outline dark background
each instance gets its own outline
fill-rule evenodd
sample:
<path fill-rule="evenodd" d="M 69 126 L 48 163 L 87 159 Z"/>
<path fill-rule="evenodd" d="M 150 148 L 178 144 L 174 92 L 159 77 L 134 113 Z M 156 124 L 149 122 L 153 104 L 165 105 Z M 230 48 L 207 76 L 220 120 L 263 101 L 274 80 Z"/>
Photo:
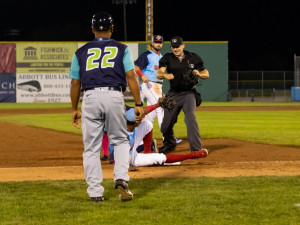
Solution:
<path fill-rule="evenodd" d="M 154 0 L 154 34 L 162 34 L 167 42 L 174 36 L 182 36 L 185 41 L 228 41 L 229 71 L 237 70 L 294 71 L 294 54 L 300 54 L 300 40 L 297 35 L 299 27 L 300 7 L 300 0 L 289 0 L 277 2 L 268 0 L 236 1 L 204 1 Z M 16 3 L 15 1 L 2 1 L 0 16 L 0 41 L 88 41 L 94 38 L 90 28 L 91 16 L 98 11 L 106 11 L 111 13 L 115 22 L 115 31 L 112 38 L 121 41 L 125 41 L 124 29 L 123 4 L 112 4 L 112 0 L 84 1 L 55 0 L 49 1 L 32 1 L 28 0 Z M 126 4 L 127 41 L 145 41 L 145 0 L 136 0 L 136 4 Z"/>

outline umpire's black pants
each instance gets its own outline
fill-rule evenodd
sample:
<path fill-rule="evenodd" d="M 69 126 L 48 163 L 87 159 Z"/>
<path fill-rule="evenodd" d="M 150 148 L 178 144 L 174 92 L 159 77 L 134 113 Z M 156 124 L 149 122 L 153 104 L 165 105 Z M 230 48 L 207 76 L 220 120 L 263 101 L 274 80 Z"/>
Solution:
<path fill-rule="evenodd" d="M 202 148 L 201 137 L 200 138 L 199 128 L 197 123 L 195 113 L 196 103 L 195 94 L 190 91 L 188 92 L 170 92 L 166 95 L 173 98 L 177 102 L 173 110 L 164 109 L 164 116 L 163 121 L 161 125 L 161 131 L 163 135 L 164 140 L 163 141 L 163 145 L 167 147 L 171 147 L 176 146 L 176 140 L 174 134 L 173 128 L 177 121 L 177 118 L 182 108 L 185 115 L 185 122 L 187 130 L 188 141 L 189 141 L 191 151 L 197 151 Z"/>

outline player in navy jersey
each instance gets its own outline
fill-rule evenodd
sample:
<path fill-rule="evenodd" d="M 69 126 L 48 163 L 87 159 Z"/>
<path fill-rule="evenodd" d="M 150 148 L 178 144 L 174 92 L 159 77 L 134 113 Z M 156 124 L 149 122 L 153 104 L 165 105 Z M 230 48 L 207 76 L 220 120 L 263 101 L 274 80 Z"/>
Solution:
<path fill-rule="evenodd" d="M 72 118 L 73 125 L 78 128 L 80 127 L 80 118 L 82 121 L 82 131 L 84 148 L 83 157 L 83 162 L 85 177 L 88 187 L 87 191 L 93 202 L 103 201 L 104 189 L 101 185 L 103 178 L 100 159 L 100 152 L 102 139 L 104 132 L 104 128 L 114 149 L 115 162 L 114 171 L 115 188 L 118 189 L 121 201 L 127 201 L 132 199 L 133 195 L 128 188 L 129 149 L 130 149 L 127 137 L 123 92 L 126 89 L 127 83 L 137 105 L 134 110 L 136 119 L 139 122 L 143 117 L 143 105 L 140 98 L 139 87 L 130 50 L 126 45 L 110 39 L 113 32 L 114 24 L 111 15 L 105 12 L 99 12 L 94 15 L 92 19 L 92 31 L 96 38 L 78 49 L 74 55 L 70 71 L 70 76 L 72 79 L 70 93 L 73 111 Z M 77 109 L 80 95 L 80 90 L 84 92 L 81 110 Z"/>

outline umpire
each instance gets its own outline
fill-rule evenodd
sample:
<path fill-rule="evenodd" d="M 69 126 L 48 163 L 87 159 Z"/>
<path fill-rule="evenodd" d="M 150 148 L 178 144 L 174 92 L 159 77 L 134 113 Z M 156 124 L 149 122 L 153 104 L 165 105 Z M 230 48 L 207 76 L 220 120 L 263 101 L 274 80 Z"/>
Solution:
<path fill-rule="evenodd" d="M 161 131 L 163 135 L 163 146 L 159 148 L 159 153 L 168 153 L 174 151 L 176 146 L 176 141 L 174 137 L 174 133 L 173 128 L 177 121 L 177 118 L 182 108 L 185 115 L 185 122 L 187 129 L 187 135 L 191 151 L 198 151 L 202 149 L 201 139 L 198 126 L 195 115 L 196 102 L 195 87 L 189 87 L 184 81 L 183 74 L 189 69 L 193 69 L 193 74 L 203 79 L 209 79 L 209 71 L 203 66 L 203 61 L 200 56 L 194 53 L 184 50 L 185 46 L 182 38 L 178 36 L 171 38 L 171 45 L 172 53 L 167 53 L 160 59 L 159 66 L 159 70 L 157 76 L 160 80 L 166 78 L 170 81 L 170 89 L 167 95 L 173 98 L 176 103 L 174 110 L 164 109 L 164 118 L 161 127 Z"/>

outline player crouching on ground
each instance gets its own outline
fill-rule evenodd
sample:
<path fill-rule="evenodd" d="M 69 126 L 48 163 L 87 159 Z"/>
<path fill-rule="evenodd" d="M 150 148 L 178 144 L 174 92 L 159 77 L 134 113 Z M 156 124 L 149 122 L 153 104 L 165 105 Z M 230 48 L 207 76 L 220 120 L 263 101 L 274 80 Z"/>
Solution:
<path fill-rule="evenodd" d="M 164 163 L 171 163 L 178 162 L 189 159 L 203 158 L 208 155 L 208 149 L 202 149 L 199 151 L 195 151 L 188 154 L 173 154 L 153 153 L 151 152 L 152 132 L 153 128 L 153 124 L 149 121 L 145 119 L 141 121 L 135 121 L 134 116 L 134 109 L 130 107 L 126 106 L 127 129 L 130 147 L 130 165 L 136 167 L 156 165 L 164 165 Z M 143 108 L 145 115 L 155 109 L 159 106 L 159 104 L 148 106 Z M 146 154 L 142 153 L 138 153 L 137 149 L 142 143 L 143 142 Z M 148 135 L 147 139 L 144 138 Z"/>

